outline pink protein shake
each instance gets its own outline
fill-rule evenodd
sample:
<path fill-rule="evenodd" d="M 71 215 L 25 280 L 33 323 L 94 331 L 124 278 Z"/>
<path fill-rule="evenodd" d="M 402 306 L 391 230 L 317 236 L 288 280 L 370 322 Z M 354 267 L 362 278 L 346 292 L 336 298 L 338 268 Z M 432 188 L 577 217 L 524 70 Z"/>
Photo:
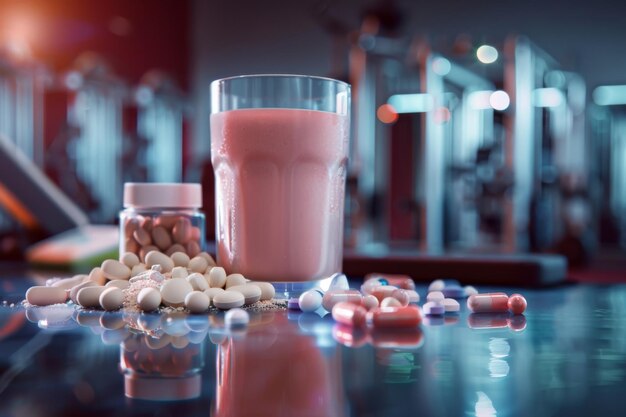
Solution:
<path fill-rule="evenodd" d="M 343 229 L 343 213 L 349 125 L 348 116 L 323 111 L 269 108 L 230 110 L 211 115 L 211 152 L 216 181 L 216 227 L 218 263 L 229 273 L 239 272 L 250 279 L 279 282 L 305 281 L 319 279 L 341 270 Z"/>

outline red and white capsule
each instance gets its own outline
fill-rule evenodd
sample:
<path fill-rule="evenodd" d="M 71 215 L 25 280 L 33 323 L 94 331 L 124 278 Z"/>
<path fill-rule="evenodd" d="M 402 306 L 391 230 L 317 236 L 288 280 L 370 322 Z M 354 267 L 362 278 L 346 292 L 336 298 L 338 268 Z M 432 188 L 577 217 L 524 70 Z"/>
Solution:
<path fill-rule="evenodd" d="M 375 328 L 405 328 L 416 327 L 422 322 L 421 313 L 418 307 L 414 306 L 408 306 L 404 307 L 393 307 L 377 308 L 367 313 L 367 324 Z"/>
<path fill-rule="evenodd" d="M 509 298 L 505 293 L 486 293 L 482 294 L 476 294 L 469 297 L 467 301 L 467 306 L 472 312 L 479 313 L 507 312 L 509 308 L 508 304 Z"/>
<path fill-rule="evenodd" d="M 355 327 L 364 327 L 366 323 L 366 318 L 367 310 L 363 306 L 343 301 L 345 302 L 340 302 L 334 305 L 332 309 L 332 316 L 335 321 L 342 324 Z"/>

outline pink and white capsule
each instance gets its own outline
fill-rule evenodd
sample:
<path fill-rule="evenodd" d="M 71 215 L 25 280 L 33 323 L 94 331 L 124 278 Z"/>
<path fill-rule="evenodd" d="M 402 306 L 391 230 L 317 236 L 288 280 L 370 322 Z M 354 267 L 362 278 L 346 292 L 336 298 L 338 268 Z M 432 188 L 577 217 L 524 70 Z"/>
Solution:
<path fill-rule="evenodd" d="M 473 312 L 487 313 L 488 312 L 504 312 L 508 311 L 508 296 L 504 293 L 486 293 L 482 294 L 476 294 L 469 297 L 467 301 L 467 307 Z"/>

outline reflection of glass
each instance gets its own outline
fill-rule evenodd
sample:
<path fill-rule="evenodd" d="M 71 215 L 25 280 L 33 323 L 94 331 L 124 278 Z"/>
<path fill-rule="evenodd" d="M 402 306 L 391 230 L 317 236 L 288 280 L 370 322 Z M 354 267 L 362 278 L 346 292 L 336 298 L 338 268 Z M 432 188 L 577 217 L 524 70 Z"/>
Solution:
<path fill-rule="evenodd" d="M 272 323 L 250 328 L 245 338 L 230 338 L 218 345 L 216 402 L 213 415 L 221 417 L 256 416 L 288 417 L 307 416 L 323 417 L 344 415 L 342 403 L 343 395 L 340 389 L 342 385 L 341 363 L 332 356 L 325 356 L 315 344 L 315 338 L 300 333 L 295 323 L 289 322 L 284 315 L 277 315 Z M 282 337 L 276 337 L 279 332 Z"/>
<path fill-rule="evenodd" d="M 201 370 L 204 366 L 203 359 L 204 355 L 202 343 L 194 344 L 186 340 L 187 344 L 176 347 L 176 341 L 168 334 L 157 340 L 142 334 L 133 334 L 120 345 L 120 363 L 121 369 L 124 374 L 125 388 L 125 394 L 128 398 L 158 401 L 185 400 L 199 397 L 201 392 Z"/>
<path fill-rule="evenodd" d="M 285 75 L 256 75 L 223 79 L 212 83 L 211 152 L 216 181 L 217 249 L 218 262 L 229 272 L 239 272 L 252 279 L 285 282 L 299 282 L 320 279 L 341 270 L 344 193 L 348 146 L 350 86 L 338 81 L 316 77 Z"/>

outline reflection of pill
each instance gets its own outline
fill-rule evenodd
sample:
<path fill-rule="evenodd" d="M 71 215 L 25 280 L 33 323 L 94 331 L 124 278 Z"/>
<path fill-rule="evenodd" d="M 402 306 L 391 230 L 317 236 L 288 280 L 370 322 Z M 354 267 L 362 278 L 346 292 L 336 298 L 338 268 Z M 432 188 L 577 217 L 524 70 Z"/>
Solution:
<path fill-rule="evenodd" d="M 397 307 L 377 308 L 368 312 L 367 317 L 367 324 L 376 328 L 399 328 L 414 327 L 419 325 L 421 321 L 421 315 L 418 307 L 414 306 L 409 306 L 405 307 Z"/>
<path fill-rule="evenodd" d="M 335 304 L 332 310 L 332 316 L 335 321 L 350 326 L 361 327 L 365 326 L 367 311 L 363 306 L 352 303 L 346 302 L 340 302 Z"/>
<path fill-rule="evenodd" d="M 467 322 L 469 327 L 473 329 L 491 329 L 504 328 L 508 326 L 509 313 L 471 313 L 468 317 Z"/>
<path fill-rule="evenodd" d="M 243 327 L 247 326 L 250 320 L 249 314 L 246 311 L 239 308 L 234 308 L 225 313 L 224 320 L 225 327 L 229 328 L 238 327 Z"/>
<path fill-rule="evenodd" d="M 67 294 L 65 290 L 61 288 L 53 287 L 35 286 L 28 289 L 26 293 L 26 300 L 31 304 L 37 306 L 43 306 L 61 303 L 65 303 L 67 299 Z"/>
<path fill-rule="evenodd" d="M 443 315 L 445 312 L 445 308 L 443 304 L 437 302 L 431 301 L 426 303 L 423 306 L 423 311 L 425 315 Z"/>
<path fill-rule="evenodd" d="M 360 304 L 362 298 L 361 293 L 357 290 L 335 290 L 331 291 L 327 291 L 322 300 L 322 305 L 327 311 L 331 312 L 334 305 L 341 301 L 345 301 L 350 302 L 356 304 Z"/>
<path fill-rule="evenodd" d="M 522 314 L 517 314 L 507 318 L 507 322 L 510 329 L 514 331 L 523 331 L 526 327 L 526 322 L 527 324 L 526 317 Z"/>
<path fill-rule="evenodd" d="M 508 311 L 508 296 L 504 293 L 486 293 L 482 294 L 478 294 L 470 296 L 467 301 L 468 308 L 473 312 L 504 312 Z"/>

